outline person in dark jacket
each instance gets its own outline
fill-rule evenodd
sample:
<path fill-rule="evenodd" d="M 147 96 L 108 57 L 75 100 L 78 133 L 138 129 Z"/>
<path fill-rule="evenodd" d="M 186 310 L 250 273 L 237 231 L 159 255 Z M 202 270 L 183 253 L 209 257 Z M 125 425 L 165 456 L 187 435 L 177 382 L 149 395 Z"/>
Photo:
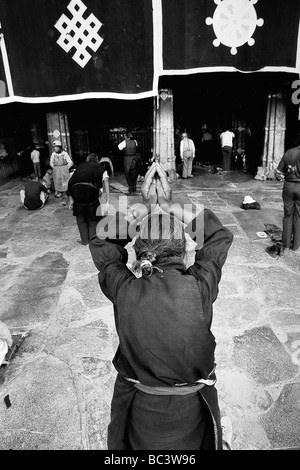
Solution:
<path fill-rule="evenodd" d="M 70 209 L 73 209 L 73 214 L 76 218 L 77 224 L 81 239 L 77 241 L 83 245 L 88 245 L 91 239 L 96 233 L 96 228 L 99 221 L 108 208 L 109 204 L 109 177 L 105 165 L 99 165 L 99 160 L 96 154 L 92 153 L 87 156 L 87 160 L 79 165 L 74 172 L 69 181 L 67 194 L 70 201 Z M 103 191 L 103 187 L 106 199 L 104 204 Z"/>
<path fill-rule="evenodd" d="M 35 210 L 43 207 L 45 204 L 49 196 L 47 188 L 39 181 L 33 181 L 29 180 L 29 181 L 25 183 L 25 188 L 20 191 L 20 198 L 21 202 L 26 209 L 31 210 Z"/>
<path fill-rule="evenodd" d="M 119 150 L 123 152 L 123 161 L 125 177 L 128 185 L 128 195 L 134 195 L 136 192 L 136 188 L 137 180 L 139 175 L 140 167 L 140 155 L 137 151 L 137 142 L 134 138 L 132 132 L 127 132 L 126 137 L 118 146 Z"/>
<path fill-rule="evenodd" d="M 275 172 L 278 179 L 284 180 L 282 196 L 284 207 L 282 242 L 284 250 L 291 250 L 300 252 L 300 145 L 287 150 L 281 159 Z"/>
<path fill-rule="evenodd" d="M 233 239 L 232 233 L 222 225 L 215 215 L 207 208 L 200 212 L 193 204 L 188 211 L 173 202 L 172 191 L 165 173 L 159 163 L 154 162 L 146 174 L 142 189 L 143 202 L 129 214 L 117 213 L 110 230 L 108 221 L 103 220 L 89 246 L 94 263 L 99 271 L 98 278 L 103 293 L 113 303 L 116 328 L 119 338 L 119 346 L 112 362 L 118 373 L 115 384 L 111 407 L 111 420 L 108 427 L 108 450 L 221 450 L 230 446 L 223 445 L 220 412 L 217 397 L 214 353 L 216 344 L 211 329 L 213 305 L 217 297 L 222 268 Z M 183 259 L 185 255 L 187 232 L 197 243 L 194 264 L 187 269 Z M 134 247 L 138 268 L 136 276 L 127 266 L 128 254 L 124 246 L 136 236 Z M 101 230 L 102 222 L 107 231 Z"/>

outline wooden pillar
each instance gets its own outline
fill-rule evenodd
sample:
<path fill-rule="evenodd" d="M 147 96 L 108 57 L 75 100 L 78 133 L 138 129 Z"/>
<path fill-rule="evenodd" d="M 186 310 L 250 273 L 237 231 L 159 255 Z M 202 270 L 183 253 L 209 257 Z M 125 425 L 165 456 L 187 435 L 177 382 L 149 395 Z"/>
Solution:
<path fill-rule="evenodd" d="M 159 156 L 162 167 L 169 173 L 170 180 L 176 180 L 175 150 L 174 145 L 174 130 L 173 107 L 173 94 L 171 89 L 160 89 L 158 95 L 155 99 L 154 114 L 154 155 Z"/>
<path fill-rule="evenodd" d="M 61 112 L 57 111 L 58 112 L 53 112 L 47 113 L 47 130 L 49 146 L 49 155 L 51 155 L 53 151 L 53 140 L 61 140 L 63 150 L 67 151 L 70 157 L 72 158 L 70 140 L 70 135 L 69 131 L 68 118 L 66 113 Z"/>
<path fill-rule="evenodd" d="M 286 119 L 286 105 L 285 96 L 280 93 L 276 94 L 269 94 L 268 99 L 267 113 L 266 120 L 265 131 L 264 150 L 262 160 L 262 167 L 268 167 L 272 164 L 274 169 L 278 166 L 279 162 L 283 155 L 285 150 Z"/>

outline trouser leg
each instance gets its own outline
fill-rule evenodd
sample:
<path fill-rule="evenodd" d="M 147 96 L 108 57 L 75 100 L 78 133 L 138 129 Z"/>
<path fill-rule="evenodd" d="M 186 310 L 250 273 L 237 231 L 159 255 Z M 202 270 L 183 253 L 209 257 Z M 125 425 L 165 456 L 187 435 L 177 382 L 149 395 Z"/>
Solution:
<path fill-rule="evenodd" d="M 124 170 L 125 176 L 128 186 L 129 191 L 131 194 L 134 190 L 134 181 L 132 177 L 131 167 L 133 156 L 128 156 L 124 157 Z"/>
<path fill-rule="evenodd" d="M 182 174 L 182 178 L 187 178 L 188 176 L 188 163 L 186 158 L 183 158 L 183 165 Z"/>
<path fill-rule="evenodd" d="M 133 192 L 136 192 L 136 185 L 140 169 L 140 162 L 139 157 L 133 157 L 130 168 L 129 173 L 130 171 L 130 176 L 132 184 Z"/>
<path fill-rule="evenodd" d="M 34 171 L 36 178 L 41 178 L 41 167 L 40 163 L 35 163 L 33 164 L 34 166 Z"/>
<path fill-rule="evenodd" d="M 87 245 L 89 242 L 89 223 L 87 217 L 82 214 L 78 214 L 76 217 L 78 227 L 82 243 Z"/>
<path fill-rule="evenodd" d="M 89 241 L 93 238 L 96 234 L 97 225 L 100 219 L 100 217 L 96 219 L 88 219 L 88 225 Z"/>
<path fill-rule="evenodd" d="M 290 248 L 291 246 L 293 229 L 294 207 L 295 207 L 294 202 L 293 183 L 285 182 L 283 188 L 282 197 L 284 205 L 283 231 L 282 238 L 283 248 Z"/>
<path fill-rule="evenodd" d="M 187 177 L 190 177 L 192 175 L 193 159 L 194 158 L 189 158 L 187 164 Z"/>
<path fill-rule="evenodd" d="M 294 210 L 293 231 L 293 250 L 298 250 L 300 247 L 300 183 L 294 183 L 295 187 L 295 193 Z"/>
<path fill-rule="evenodd" d="M 224 146 L 222 149 L 223 163 L 223 170 L 226 171 L 230 171 L 231 167 L 231 160 L 232 148 L 228 146 Z"/>
<path fill-rule="evenodd" d="M 38 174 L 38 163 L 33 163 L 34 171 L 36 179 L 37 180 L 39 175 Z"/>

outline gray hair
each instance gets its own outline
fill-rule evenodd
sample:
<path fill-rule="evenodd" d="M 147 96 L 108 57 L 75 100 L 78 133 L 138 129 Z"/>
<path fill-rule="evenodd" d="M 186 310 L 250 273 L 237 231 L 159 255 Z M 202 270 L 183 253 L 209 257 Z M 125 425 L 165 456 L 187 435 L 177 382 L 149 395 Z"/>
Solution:
<path fill-rule="evenodd" d="M 89 162 L 87 161 L 92 161 L 96 163 L 99 163 L 99 159 L 97 154 L 93 153 L 91 153 L 87 156 L 86 161 Z"/>

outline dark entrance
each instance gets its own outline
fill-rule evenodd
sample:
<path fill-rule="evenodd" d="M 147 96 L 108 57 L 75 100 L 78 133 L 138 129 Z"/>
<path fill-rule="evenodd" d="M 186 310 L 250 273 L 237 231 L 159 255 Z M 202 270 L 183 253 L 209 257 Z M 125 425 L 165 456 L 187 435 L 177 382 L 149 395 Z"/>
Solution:
<path fill-rule="evenodd" d="M 123 166 L 122 155 L 118 149 L 119 142 L 124 139 L 125 134 L 128 129 L 132 130 L 135 138 L 137 140 L 142 158 L 147 158 L 152 149 L 153 109 L 153 98 L 133 101 L 131 100 L 115 100 L 111 99 L 87 100 L 67 103 L 66 107 L 66 111 L 68 115 L 73 159 L 76 165 L 85 160 L 88 153 L 93 152 L 97 153 L 99 157 L 109 157 L 112 159 L 115 171 L 123 171 Z"/>
<path fill-rule="evenodd" d="M 216 72 L 183 76 L 172 76 L 162 77 L 159 84 L 159 88 L 172 88 L 174 101 L 174 123 L 175 133 L 187 131 L 195 142 L 196 150 L 196 158 L 202 163 L 218 164 L 222 162 L 219 139 L 219 135 L 225 127 L 230 126 L 236 135 L 234 152 L 243 143 L 246 147 L 247 158 L 249 165 L 249 171 L 254 174 L 261 163 L 261 159 L 263 152 L 268 94 L 282 92 L 290 96 L 292 92 L 291 84 L 296 78 L 294 74 L 262 72 L 258 73 Z M 286 136 L 286 141 L 289 146 L 292 139 L 291 135 L 296 134 L 298 108 L 294 105 L 290 105 L 291 99 L 287 98 L 287 122 L 289 126 Z M 201 153 L 201 144 L 202 132 L 201 127 L 205 123 L 214 141 L 209 161 Z M 244 136 L 239 132 L 241 128 L 245 129 Z"/>

